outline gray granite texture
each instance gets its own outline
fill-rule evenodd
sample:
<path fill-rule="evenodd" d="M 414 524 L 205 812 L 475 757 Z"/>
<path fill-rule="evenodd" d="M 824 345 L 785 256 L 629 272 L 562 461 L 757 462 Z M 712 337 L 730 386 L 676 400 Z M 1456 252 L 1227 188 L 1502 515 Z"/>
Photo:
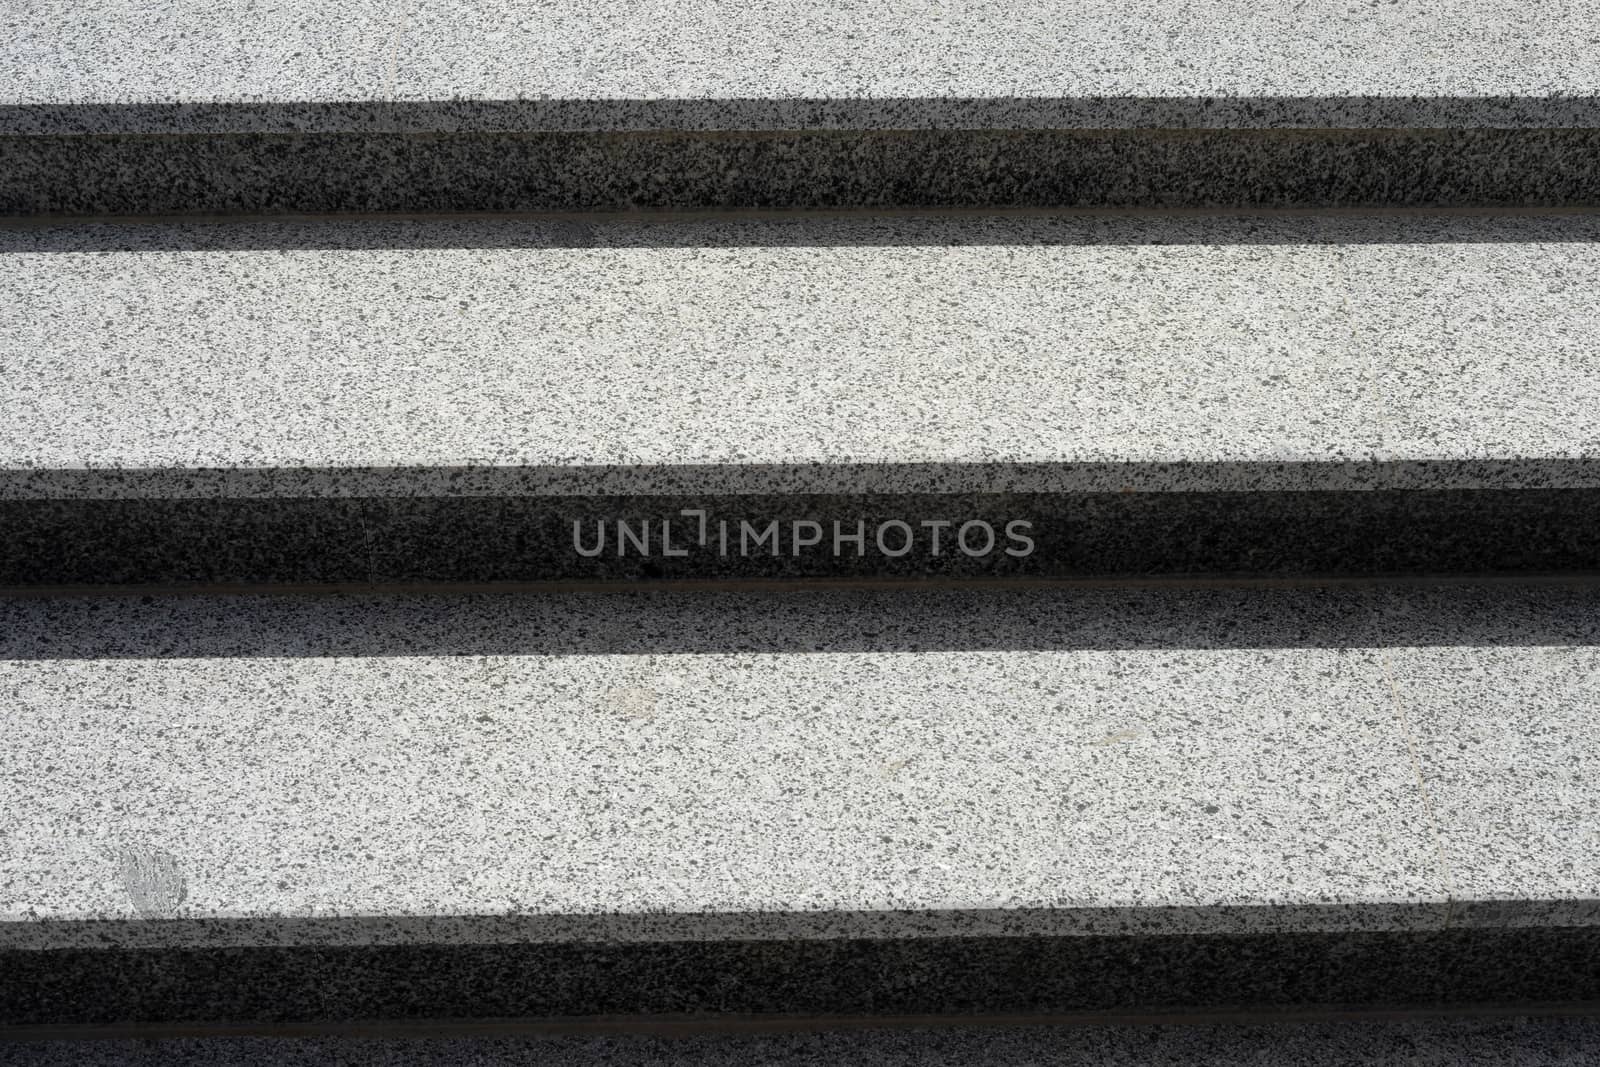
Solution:
<path fill-rule="evenodd" d="M 1496 586 L 1417 589 L 629 595 L 577 597 L 41 598 L 0 601 L 0 690 L 5 696 L 0 1018 L 11 1025 L 768 1013 L 896 1014 L 1600 1000 L 1600 873 L 1578 715 L 1600 666 L 1600 592 L 1590 588 Z M 1463 684 L 1436 687 L 1432 663 Z"/>
<path fill-rule="evenodd" d="M 607 494 L 1600 488 L 1600 381 L 1592 357 L 1597 325 L 1588 292 L 1600 285 L 1600 227 L 1590 215 L 1208 218 L 1009 217 L 600 223 L 470 222 L 41 228 L 0 231 L 0 410 L 0 493 L 9 498 L 414 496 Z"/>
<path fill-rule="evenodd" d="M 0 16 L 0 114 L 10 132 L 195 132 L 285 130 L 522 130 L 883 128 L 1595 126 L 1600 112 L 1600 8 L 1591 0 L 1555 0 L 1532 8 L 1506 0 L 1479 0 L 1451 5 L 1357 3 L 1343 0 L 1258 4 L 1221 0 L 1193 4 L 992 0 L 937 8 L 848 3 L 643 4 L 614 0 L 567 5 L 475 0 L 330 8 L 300 0 L 260 9 L 177 0 L 131 9 L 116 0 L 25 0 Z"/>
<path fill-rule="evenodd" d="M 1592 590 L 1504 587 L 1234 592 L 1007 592 L 579 597 L 28 599 L 6 601 L 0 635 L 7 699 L 5 939 L 10 946 L 263 943 L 277 920 L 306 919 L 295 936 L 363 941 L 640 938 L 1224 932 L 1421 928 L 1446 926 L 1460 900 L 1592 900 L 1600 888 L 1578 739 L 1539 722 L 1538 712 L 1585 706 L 1599 634 Z M 1484 836 L 1449 797 L 1471 791 L 1549 822 L 1549 835 Z M 1453 732 L 1500 763 L 1440 756 L 1446 712 L 1472 723 Z M 1442 686 L 1418 667 L 1431 659 L 1454 665 L 1465 689 Z M 1562 749 L 1568 763 L 1537 758 L 1536 742 Z"/>
<path fill-rule="evenodd" d="M 1576 1067 L 1592 1063 L 1600 1040 L 1600 1025 L 1590 1018 L 1510 1017 L 1506 1018 L 1212 1025 L 964 1027 L 841 1030 L 770 1034 L 711 1034 L 677 1038 L 644 1035 L 306 1038 L 217 1037 L 184 1039 L 30 1042 L 0 1044 L 0 1063 L 54 1067 L 61 1065 L 158 1065 L 294 1067 L 489 1067 L 535 1063 L 550 1067 L 722 1065 L 908 1067 L 912 1065 L 1026 1067 L 1046 1065 L 1109 1067 L 1387 1067 L 1400 1062 L 1424 1067 Z"/>
<path fill-rule="evenodd" d="M 1396 650 L 1390 654 L 1395 679 L 1406 695 L 1406 714 L 1417 743 L 1418 764 L 1428 781 L 1432 807 L 1452 863 L 1452 883 L 1461 900 L 1453 909 L 1453 922 L 1498 925 L 1508 921 L 1566 925 L 1594 923 L 1600 916 L 1600 826 L 1590 785 L 1600 779 L 1600 742 L 1594 720 L 1600 705 L 1600 661 L 1593 648 L 1554 646 L 1532 650 L 1437 648 Z M 1546 907 L 1530 910 L 1522 892 L 1536 884 Z M 1506 670 L 1511 655 L 1517 655 L 1522 669 Z"/>
<path fill-rule="evenodd" d="M 1591 573 L 1600 570 L 1600 382 L 1592 358 L 1600 228 L 1586 215 L 1381 216 L 857 218 L 672 222 L 469 222 L 45 228 L 0 231 L 0 297 L 19 312 L 1 324 L 0 588 L 94 585 L 599 581 L 690 579 L 1117 577 Z M 724 546 L 721 523 L 785 530 L 777 552 Z M 966 522 L 988 522 L 996 549 L 969 555 L 948 546 Z M 654 546 L 626 556 L 616 522 L 650 526 Z M 878 536 L 887 521 L 917 534 L 916 548 L 896 556 Z M 576 550 L 573 527 L 612 534 L 597 557 Z M 793 524 L 815 523 L 820 546 L 802 551 Z M 688 548 L 685 509 L 708 516 Z M 942 553 L 921 530 L 948 521 Z M 866 550 L 829 538 L 867 530 Z M 1004 532 L 1024 522 L 1032 549 Z M 677 521 L 672 557 L 660 531 Z"/>
<path fill-rule="evenodd" d="M 1088 621 L 1088 605 L 1050 595 L 870 598 L 517 598 L 458 605 L 453 600 L 310 600 L 11 601 L 5 605 L 7 721 L 3 943 L 9 947 L 632 940 L 695 940 L 1440 928 L 1447 917 L 1448 885 L 1378 652 L 1357 648 L 1208 648 L 1228 624 L 1189 602 L 1176 609 L 1199 633 L 1166 649 L 912 651 L 894 647 L 924 630 L 1018 628 L 1017 615 L 1047 629 L 1141 627 L 1143 619 Z M 342 655 L 341 639 L 439 613 L 446 642 L 525 642 L 522 653 L 462 654 L 423 647 L 404 655 Z M 733 647 L 699 653 L 584 650 L 583 633 L 708 628 Z M 879 648 L 809 652 L 736 647 L 797 618 L 822 631 L 886 628 Z M 214 626 L 240 636 L 286 621 L 307 627 L 299 654 L 205 656 Z M 97 634 L 115 626 L 147 655 L 91 655 Z M 1338 606 L 1297 603 L 1290 613 L 1325 626 Z M 1208 603 L 1249 612 L 1249 603 L 1220 596 Z M 1134 601 L 1170 618 L 1171 602 Z"/>

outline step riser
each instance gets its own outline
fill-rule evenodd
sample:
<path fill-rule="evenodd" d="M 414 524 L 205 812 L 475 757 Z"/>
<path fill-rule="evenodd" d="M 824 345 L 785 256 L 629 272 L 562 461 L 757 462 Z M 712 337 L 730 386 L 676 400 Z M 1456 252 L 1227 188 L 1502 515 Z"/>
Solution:
<path fill-rule="evenodd" d="M 729 943 L 437 945 L 13 952 L 0 954 L 0 1025 L 23 1026 L 118 1023 L 273 1023 L 462 1018 L 661 1015 L 906 1015 L 1311 1008 L 1389 1008 L 1600 1000 L 1600 928 L 1235 937 L 993 938 L 733 942 Z"/>
<path fill-rule="evenodd" d="M 1228 207 L 1548 206 L 1600 204 L 1600 131 L 1593 129 L 1454 129 L 1446 130 L 930 130 L 590 133 L 46 135 L 0 137 L 0 215 L 16 217 L 247 213 L 620 211 L 638 209 L 985 207 Z"/>
<path fill-rule="evenodd" d="M 1529 489 L 820 496 L 816 495 L 115 500 L 0 500 L 0 587 L 16 588 L 113 584 L 476 582 L 981 578 L 1007 579 L 1572 574 L 1600 572 L 1600 489 Z"/>

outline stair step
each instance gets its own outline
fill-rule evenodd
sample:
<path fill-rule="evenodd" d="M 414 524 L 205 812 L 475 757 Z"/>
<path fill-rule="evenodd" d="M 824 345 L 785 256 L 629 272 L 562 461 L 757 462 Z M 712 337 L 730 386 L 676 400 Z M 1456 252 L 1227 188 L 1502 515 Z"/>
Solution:
<path fill-rule="evenodd" d="M 1588 294 L 1600 286 L 1600 222 L 1590 215 L 1523 216 L 1012 217 L 581 223 L 483 221 L 47 227 L 0 231 L 0 470 L 0 588 L 699 580 L 1152 578 L 1591 573 L 1600 568 L 1600 380 L 1589 369 L 1599 327 Z"/>
<path fill-rule="evenodd" d="M 33 598 L 0 601 L 0 691 L 9 694 L 0 764 L 0 1020 L 9 1025 L 780 1013 L 898 1015 L 1579 1001 L 1600 997 L 1600 886 L 1593 707 L 1600 694 L 1600 590 L 1502 587 L 1323 591 L 979 591 L 601 596 Z"/>
<path fill-rule="evenodd" d="M 720 207 L 1505 204 L 1600 204 L 1600 88 L 1594 6 L 1586 0 L 1541 4 L 1536 16 L 1508 0 L 1465 0 L 1444 17 L 1424 6 L 1316 0 L 1291 9 L 1223 2 L 985 0 L 934 8 L 812 2 L 649 6 L 618 0 L 538 7 L 511 1 L 331 7 L 299 0 L 261 11 L 185 2 L 135 12 L 116 0 L 41 0 L 0 37 L 0 215 L 597 210 Z"/>

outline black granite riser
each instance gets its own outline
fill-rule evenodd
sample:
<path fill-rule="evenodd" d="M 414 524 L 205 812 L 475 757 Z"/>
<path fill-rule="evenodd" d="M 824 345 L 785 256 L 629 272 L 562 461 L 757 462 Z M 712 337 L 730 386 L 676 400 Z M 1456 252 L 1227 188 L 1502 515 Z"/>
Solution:
<path fill-rule="evenodd" d="M 0 500 L 0 589 L 90 585 L 564 582 L 624 584 L 662 580 L 979 579 L 1511 575 L 1600 573 L 1600 489 L 1322 491 L 678 496 L 84 499 Z"/>
<path fill-rule="evenodd" d="M 1562 206 L 1600 204 L 1600 129 L 1522 129 L 1320 130 L 1262 129 L 731 131 L 389 133 L 69 134 L 0 136 L 0 216 L 496 212 L 953 207 L 1149 208 Z"/>

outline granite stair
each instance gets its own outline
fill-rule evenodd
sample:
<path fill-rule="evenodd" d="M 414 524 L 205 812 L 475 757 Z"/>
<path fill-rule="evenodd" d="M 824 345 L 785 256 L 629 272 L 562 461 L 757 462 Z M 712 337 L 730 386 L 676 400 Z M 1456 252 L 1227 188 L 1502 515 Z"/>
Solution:
<path fill-rule="evenodd" d="M 0 92 L 0 216 L 896 208 L 1530 206 L 1600 203 L 1600 38 L 1592 0 L 1527 4 L 1477 0 L 1450 9 L 1326 0 L 1284 4 L 976 0 L 932 7 L 851 2 L 654 3 L 590 0 L 577 7 L 503 0 L 433 0 L 406 8 L 371 2 L 332 8 L 298 2 L 259 7 L 174 0 L 134 10 L 117 0 L 30 0 L 7 19 Z"/>
<path fill-rule="evenodd" d="M 124 1027 L 272 1027 L 442 1020 L 1054 1017 L 1135 1013 L 1378 1011 L 1593 1002 L 1600 993 L 1593 704 L 1600 695 L 1600 590 L 1491 586 L 1325 590 L 976 590 L 438 596 L 36 597 L 0 601 L 0 691 L 5 697 L 0 999 L 6 1024 L 25 1033 Z"/>
<path fill-rule="evenodd" d="M 0 13 L 0 1058 L 339 1059 L 869 1062 L 1294 1059 L 1577 1055 L 1600 995 L 1600 741 L 1600 370 L 1600 16 L 1591 0 L 1453 5 L 1172 3 L 744 4 L 431 0 L 414 6 L 29 0 Z"/>

